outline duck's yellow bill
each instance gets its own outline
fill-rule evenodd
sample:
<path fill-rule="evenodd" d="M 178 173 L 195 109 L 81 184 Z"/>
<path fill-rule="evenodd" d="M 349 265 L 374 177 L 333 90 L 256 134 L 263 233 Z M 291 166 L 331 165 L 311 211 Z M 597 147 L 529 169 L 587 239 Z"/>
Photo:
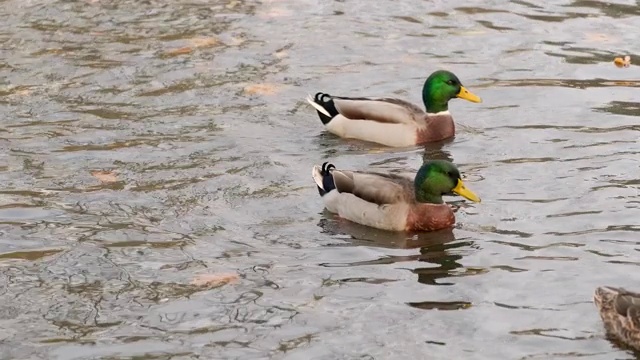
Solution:
<path fill-rule="evenodd" d="M 466 187 L 462 181 L 462 180 L 458 179 L 458 182 L 456 186 L 452 191 L 454 193 L 474 202 L 481 202 L 481 200 L 475 193 L 468 189 Z"/>
<path fill-rule="evenodd" d="M 482 102 L 481 98 L 471 92 L 463 86 L 462 85 L 459 92 L 456 96 L 459 98 L 467 100 L 471 102 L 478 103 Z"/>

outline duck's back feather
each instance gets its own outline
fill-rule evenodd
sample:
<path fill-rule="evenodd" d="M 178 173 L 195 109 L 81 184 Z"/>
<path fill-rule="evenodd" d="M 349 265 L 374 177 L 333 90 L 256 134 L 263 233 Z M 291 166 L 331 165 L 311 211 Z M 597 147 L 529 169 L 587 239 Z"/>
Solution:
<path fill-rule="evenodd" d="M 423 119 L 426 114 L 425 110 L 409 102 L 400 99 L 394 98 L 354 97 L 334 96 L 319 91 L 314 97 L 308 96 L 306 101 L 316 109 L 320 118 L 325 125 L 331 122 L 336 116 L 341 115 L 350 120 L 367 120 L 383 123 L 413 125 L 423 125 Z"/>
<path fill-rule="evenodd" d="M 334 170 L 332 173 L 338 191 L 342 193 L 350 193 L 366 201 L 379 205 L 401 203 L 399 202 L 410 203 L 415 202 L 415 194 L 413 188 L 413 182 L 406 177 L 389 174 L 383 174 L 372 172 L 361 172 L 342 170 Z"/>
<path fill-rule="evenodd" d="M 312 176 L 318 188 L 321 197 L 335 189 L 339 193 L 347 194 L 352 194 L 365 201 L 379 205 L 401 203 L 416 203 L 413 181 L 410 173 L 392 174 L 387 174 L 372 172 L 366 172 L 343 170 L 337 170 L 334 165 L 326 162 L 321 165 L 315 165 L 312 170 Z"/>
<path fill-rule="evenodd" d="M 631 307 L 635 306 L 640 308 L 640 294 L 632 293 L 624 290 L 616 296 L 614 303 L 615 309 L 620 315 L 625 316 L 627 315 L 627 310 Z"/>
<path fill-rule="evenodd" d="M 346 118 L 353 120 L 367 120 L 385 123 L 411 125 L 422 125 L 423 117 L 427 114 L 424 110 L 413 104 L 399 99 L 391 98 L 342 97 L 332 96 L 333 103 L 337 111 Z"/>

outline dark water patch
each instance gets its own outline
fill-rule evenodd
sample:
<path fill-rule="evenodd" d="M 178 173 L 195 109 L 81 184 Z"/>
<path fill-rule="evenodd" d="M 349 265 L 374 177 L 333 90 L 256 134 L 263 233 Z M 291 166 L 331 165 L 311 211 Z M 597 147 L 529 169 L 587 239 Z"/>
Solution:
<path fill-rule="evenodd" d="M 512 2 L 516 4 L 522 5 L 529 8 L 536 9 L 543 9 L 543 7 L 539 5 L 534 4 L 526 1 L 520 0 L 513 0 Z"/>
<path fill-rule="evenodd" d="M 549 203 L 560 202 L 566 200 L 568 200 L 568 198 L 557 198 L 553 199 L 498 199 L 499 201 L 510 202 L 519 202 L 536 203 L 545 204 Z"/>
<path fill-rule="evenodd" d="M 351 267 L 356 266 L 379 265 L 385 265 L 392 264 L 400 262 L 415 261 L 420 259 L 420 255 L 412 255 L 410 256 L 386 256 L 378 259 L 372 260 L 362 261 L 350 263 L 322 263 L 318 264 L 319 266 L 330 267 Z"/>
<path fill-rule="evenodd" d="M 578 13 L 572 12 L 574 13 L 565 13 L 565 15 L 549 15 L 529 14 L 517 13 L 517 15 L 521 16 L 528 19 L 537 21 L 553 23 L 563 22 L 569 20 L 580 18 L 585 18 L 590 17 L 590 14 Z"/>
<path fill-rule="evenodd" d="M 42 207 L 43 203 L 36 204 L 16 203 L 10 203 L 6 204 L 0 205 L 0 210 L 4 209 L 21 208 L 37 208 Z"/>
<path fill-rule="evenodd" d="M 495 9 L 476 7 L 456 7 L 455 10 L 467 14 L 478 14 L 499 13 L 508 13 L 508 11 L 499 9 Z"/>
<path fill-rule="evenodd" d="M 485 230 L 498 234 L 505 235 L 511 235 L 516 236 L 522 238 L 529 238 L 533 236 L 533 234 L 531 233 L 527 233 L 520 231 L 514 230 L 510 230 L 493 228 L 489 228 L 489 229 L 485 228 Z M 498 242 L 496 243 L 500 243 L 502 242 Z M 505 244 L 507 243 L 502 243 Z"/>
<path fill-rule="evenodd" d="M 513 273 L 529 271 L 529 270 L 521 268 L 519 268 L 507 265 L 498 265 L 490 267 L 493 268 L 506 271 L 509 272 L 513 272 Z"/>
<path fill-rule="evenodd" d="M 590 338 L 590 336 L 580 336 L 572 337 L 553 334 L 555 332 L 561 332 L 569 330 L 567 329 L 551 328 L 549 329 L 534 329 L 511 331 L 510 333 L 514 335 L 530 335 L 548 337 L 560 339 L 565 340 L 584 340 Z"/>
<path fill-rule="evenodd" d="M 531 124 L 529 125 L 512 125 L 489 128 L 488 129 L 503 129 L 526 130 L 544 130 L 548 129 L 567 130 L 577 130 L 585 128 L 581 126 L 566 126 L 546 124 Z M 567 141 L 566 139 L 561 141 Z"/>
<path fill-rule="evenodd" d="M 572 352 L 556 353 L 552 353 L 548 352 L 539 354 L 529 355 L 521 358 L 521 360 L 541 359 L 556 358 L 570 358 L 568 359 L 579 357 L 589 357 L 601 355 L 607 355 L 611 353 L 607 352 L 598 352 L 594 353 L 582 352 L 570 351 Z"/>
<path fill-rule="evenodd" d="M 214 173 L 210 174 L 201 175 L 197 177 L 188 179 L 175 179 L 160 181 L 156 181 L 139 184 L 130 188 L 131 191 L 149 192 L 149 191 L 166 190 L 181 189 L 193 184 L 199 183 L 207 180 L 213 178 L 220 176 L 221 174 Z"/>
<path fill-rule="evenodd" d="M 392 16 L 393 19 L 396 19 L 404 21 L 411 23 L 420 24 L 422 24 L 422 21 L 414 17 L 410 16 Z"/>
<path fill-rule="evenodd" d="M 497 162 L 510 164 L 511 163 L 525 163 L 546 162 L 551 162 L 559 160 L 557 158 L 549 157 L 544 157 L 542 158 L 519 158 L 507 159 L 498 161 Z"/>
<path fill-rule="evenodd" d="M 635 232 L 640 231 L 640 227 L 636 225 L 610 225 L 603 229 L 602 228 L 596 229 L 592 229 L 570 232 L 548 232 L 544 234 L 551 235 L 561 236 L 576 235 L 582 235 L 596 233 L 619 232 Z"/>
<path fill-rule="evenodd" d="M 546 217 L 551 218 L 569 217 L 574 216 L 578 216 L 590 214 L 599 214 L 603 212 L 600 210 L 593 210 L 591 211 L 574 211 L 563 213 L 546 215 Z"/>
<path fill-rule="evenodd" d="M 609 2 L 604 1 L 584 0 L 575 0 L 568 4 L 562 6 L 569 7 L 580 7 L 587 8 L 596 9 L 602 13 L 603 15 L 617 19 L 627 17 L 640 15 L 640 10 L 637 5 L 632 5 Z"/>
<path fill-rule="evenodd" d="M 586 250 L 586 251 L 599 256 L 606 257 L 614 257 L 619 256 L 621 255 L 608 254 L 600 251 L 594 250 Z"/>
<path fill-rule="evenodd" d="M 440 267 L 434 268 L 417 268 L 411 271 L 418 276 L 418 282 L 427 285 L 453 285 L 456 283 L 448 282 L 439 282 L 438 280 L 443 279 L 486 274 L 490 269 L 482 268 L 469 268 L 471 267 L 464 268 L 453 259 L 441 260 L 439 258 Z"/>
<path fill-rule="evenodd" d="M 390 282 L 394 282 L 398 280 L 391 279 L 387 279 L 365 278 L 344 278 L 346 279 L 341 279 L 335 280 L 342 283 L 359 282 L 373 284 L 382 284 Z"/>
<path fill-rule="evenodd" d="M 593 108 L 594 110 L 618 115 L 635 116 L 640 116 L 640 103 L 635 102 L 615 101 L 610 101 L 606 106 Z"/>
<path fill-rule="evenodd" d="M 485 27 L 489 29 L 500 31 L 503 31 L 516 30 L 516 29 L 509 27 L 504 26 L 500 26 L 496 25 L 489 21 L 483 20 L 477 20 L 476 22 Z"/>
<path fill-rule="evenodd" d="M 132 117 L 132 113 L 128 113 L 115 110 L 110 110 L 102 108 L 97 108 L 95 109 L 77 110 L 77 112 L 82 113 L 93 115 L 97 117 L 105 119 L 118 120 L 125 120 Z"/>
<path fill-rule="evenodd" d="M 423 301 L 421 302 L 411 302 L 406 304 L 412 307 L 424 310 L 460 310 L 472 308 L 472 304 L 470 302 L 460 301 L 441 302 L 435 301 Z"/>
<path fill-rule="evenodd" d="M 429 38 L 436 37 L 437 35 L 429 33 L 415 33 L 413 34 L 407 34 L 407 36 L 418 37 L 422 37 Z"/>
<path fill-rule="evenodd" d="M 154 241 L 141 241 L 131 240 L 129 241 L 124 241 L 116 242 L 105 244 L 105 247 L 110 248 L 133 247 L 142 247 L 159 248 L 184 247 L 190 243 L 184 240 L 178 241 L 152 242 Z"/>
<path fill-rule="evenodd" d="M 630 144 L 634 142 L 630 141 L 611 141 L 609 142 L 599 142 L 583 145 L 572 145 L 564 146 L 563 148 L 567 149 L 578 148 L 601 147 L 599 146 L 610 146 L 616 144 Z"/>
<path fill-rule="evenodd" d="M 513 305 L 503 303 L 495 302 L 493 303 L 498 307 L 513 310 L 521 309 L 534 310 L 556 311 L 562 311 L 561 309 L 551 308 L 543 308 L 531 306 Z M 514 335 L 518 335 L 516 334 L 514 333 Z"/>
<path fill-rule="evenodd" d="M 576 257 L 560 256 L 524 256 L 522 257 L 514 258 L 514 260 L 551 260 L 570 261 L 576 261 L 580 259 Z"/>
<path fill-rule="evenodd" d="M 427 341 L 425 341 L 425 343 L 430 344 L 438 345 L 442 345 L 443 346 L 447 344 L 444 342 L 429 340 Z"/>
<path fill-rule="evenodd" d="M 37 260 L 54 255 L 64 250 L 61 249 L 48 249 L 46 250 L 19 251 L 14 252 L 4 253 L 0 253 L 0 261 L 4 260 L 15 259 L 33 261 Z"/>
<path fill-rule="evenodd" d="M 607 262 L 607 263 L 623 265 L 627 265 L 640 266 L 640 262 L 627 261 L 617 260 L 610 260 L 605 262 Z"/>
<path fill-rule="evenodd" d="M 559 247 L 563 247 L 576 248 L 585 246 L 584 244 L 572 243 L 564 242 L 552 243 L 544 245 L 538 246 L 529 245 L 515 242 L 511 242 L 495 240 L 492 240 L 492 242 L 499 244 L 518 248 L 523 250 L 530 251 L 535 251 L 547 248 Z"/>
<path fill-rule="evenodd" d="M 192 139 L 188 137 L 180 136 L 168 136 L 159 138 L 143 137 L 130 139 L 125 141 L 115 141 L 110 143 L 100 144 L 72 145 L 65 146 L 57 150 L 52 150 L 55 152 L 70 152 L 93 151 L 109 151 L 119 149 L 137 147 L 142 145 L 154 147 L 167 142 L 174 141 L 182 141 L 186 142 Z"/>
<path fill-rule="evenodd" d="M 602 239 L 598 241 L 609 243 L 623 245 L 640 245 L 640 241 L 619 240 L 614 239 Z"/>

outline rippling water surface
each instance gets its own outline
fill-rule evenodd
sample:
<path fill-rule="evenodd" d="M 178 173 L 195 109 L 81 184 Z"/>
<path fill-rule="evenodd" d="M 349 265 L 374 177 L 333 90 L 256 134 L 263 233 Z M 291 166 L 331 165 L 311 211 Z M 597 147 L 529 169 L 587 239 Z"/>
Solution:
<path fill-rule="evenodd" d="M 638 67 L 616 68 L 613 57 L 639 54 L 640 5 L 631 1 L 403 1 L 219 0 L 201 1 L 4 0 L 0 12 L 0 117 L 0 359 L 632 359 L 636 356 L 606 339 L 591 296 L 596 286 L 605 284 L 640 289 L 638 221 L 640 78 Z M 484 202 L 461 207 L 455 230 L 420 235 L 386 233 L 339 221 L 324 210 L 309 173 L 313 164 L 328 160 L 345 169 L 416 170 L 424 157 L 454 160 Z M 469 89 L 483 98 L 482 105 L 456 100 L 450 106 L 459 128 L 455 140 L 422 148 L 388 149 L 358 141 L 345 141 L 327 133 L 303 97 L 317 91 L 346 95 L 397 96 L 419 104 L 422 81 L 437 67 L 453 70 Z M 226 280 L 199 287 L 194 281 L 212 275 Z"/>

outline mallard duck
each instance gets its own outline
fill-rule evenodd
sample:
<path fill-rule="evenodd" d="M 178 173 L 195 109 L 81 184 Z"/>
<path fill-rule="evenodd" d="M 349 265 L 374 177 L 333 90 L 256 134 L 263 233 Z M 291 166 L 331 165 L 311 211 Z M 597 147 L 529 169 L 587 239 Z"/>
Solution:
<path fill-rule="evenodd" d="M 461 83 L 457 76 L 448 71 L 441 70 L 433 73 L 427 78 L 424 84 L 422 94 L 424 104 L 426 111 L 411 103 L 395 98 L 374 98 L 333 96 L 318 91 L 313 99 L 309 94 L 306 100 L 316 109 L 321 121 L 329 132 L 344 138 L 351 138 L 369 141 L 393 147 L 413 146 L 446 139 L 455 136 L 455 126 L 451 115 L 448 110 L 448 103 L 451 99 L 460 98 L 477 103 L 482 102 L 481 98 L 467 90 Z"/>
<path fill-rule="evenodd" d="M 334 165 L 326 162 L 321 166 L 316 164 L 312 170 L 312 175 L 327 210 L 353 222 L 380 229 L 395 231 L 432 231 L 449 227 L 455 223 L 454 213 L 450 206 L 444 203 L 442 196 L 454 193 L 478 203 L 481 199 L 474 193 L 466 188 L 462 180 L 458 169 L 451 162 L 444 160 L 432 160 L 424 163 L 416 174 L 399 174 L 337 170 Z"/>
<path fill-rule="evenodd" d="M 614 338 L 635 349 L 640 351 L 640 293 L 631 292 L 621 288 L 603 286 L 596 289 L 594 296 L 594 301 L 599 311 L 606 332 Z"/>

